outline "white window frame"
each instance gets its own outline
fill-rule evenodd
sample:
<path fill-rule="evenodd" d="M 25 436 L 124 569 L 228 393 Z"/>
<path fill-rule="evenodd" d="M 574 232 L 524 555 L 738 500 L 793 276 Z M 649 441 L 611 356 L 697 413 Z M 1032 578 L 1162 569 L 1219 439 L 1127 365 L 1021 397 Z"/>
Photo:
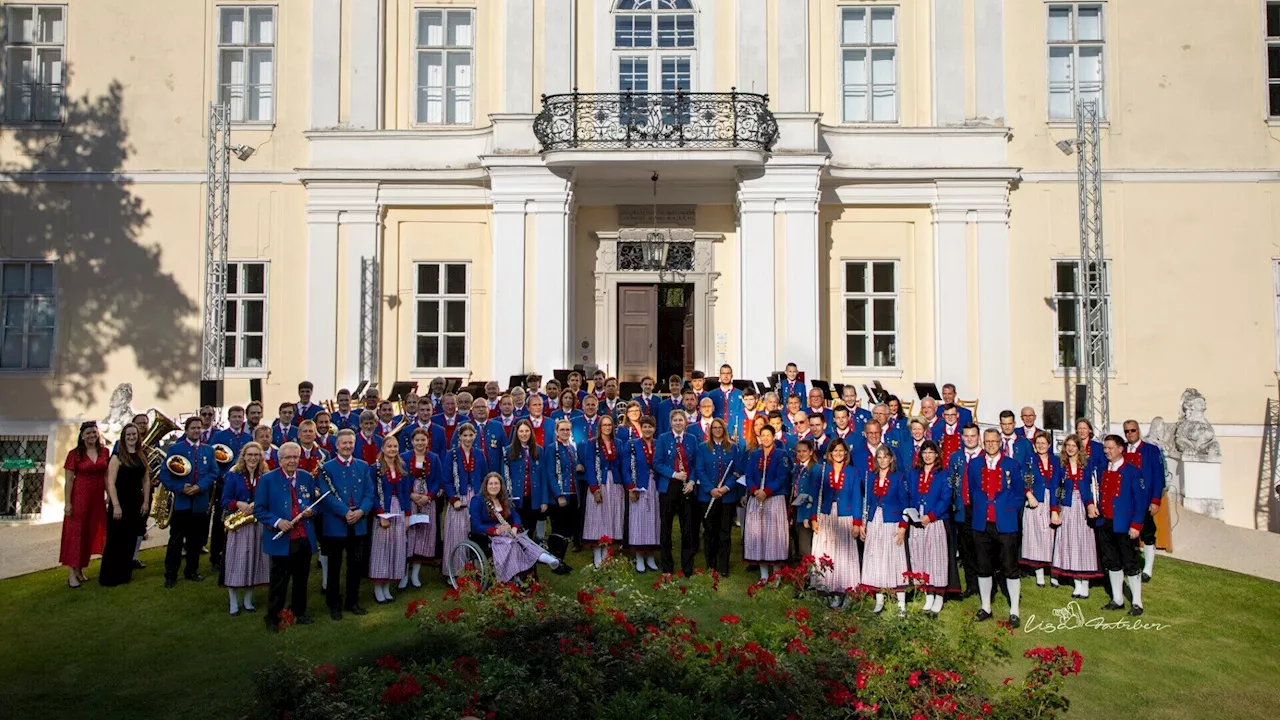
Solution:
<path fill-rule="evenodd" d="M 274 125 L 279 106 L 278 64 L 279 60 L 278 44 L 280 35 L 279 9 L 278 5 L 258 4 L 228 4 L 215 5 L 214 24 L 214 58 L 213 97 L 217 100 L 222 100 L 222 59 L 224 51 L 240 49 L 242 54 L 245 74 L 241 86 L 243 111 L 247 112 L 250 105 L 250 67 L 249 56 L 252 51 L 271 50 L 271 70 L 270 93 L 271 112 L 269 118 L 253 120 L 244 117 L 236 118 L 230 111 L 232 105 L 228 102 L 228 118 L 231 125 L 261 127 Z M 249 40 L 250 26 L 248 16 L 249 10 L 270 9 L 272 13 L 272 42 L 268 44 L 252 44 Z M 221 34 L 223 12 L 232 10 L 239 10 L 244 13 L 246 38 L 243 43 L 223 43 Z"/>
<path fill-rule="evenodd" d="M 1280 76 L 1271 78 L 1270 63 L 1270 49 L 1275 48 L 1280 48 L 1280 35 L 1273 36 L 1268 34 L 1268 11 L 1272 6 L 1280 8 L 1280 0 L 1263 0 L 1263 16 L 1262 20 L 1264 41 L 1263 56 L 1263 75 L 1266 80 L 1264 87 L 1264 115 L 1273 124 L 1280 123 L 1280 107 L 1271 108 L 1271 91 L 1273 87 L 1280 86 Z"/>
<path fill-rule="evenodd" d="M 1086 47 L 1098 47 L 1100 51 L 1099 61 L 1101 70 L 1098 109 L 1099 121 L 1105 121 L 1109 118 L 1107 96 L 1109 84 L 1107 66 L 1109 55 L 1108 21 L 1109 17 L 1107 2 L 1100 0 L 1056 0 L 1045 3 L 1045 56 L 1046 82 L 1045 86 L 1046 116 L 1049 123 L 1074 123 L 1076 119 L 1076 108 L 1080 95 L 1080 49 Z M 1051 63 L 1052 52 L 1055 47 L 1072 47 L 1072 51 L 1070 116 L 1065 117 L 1052 117 Z M 1079 11 L 1080 7 L 1098 7 L 1100 15 L 1100 40 L 1081 40 L 1077 39 Z M 1049 40 L 1051 11 L 1063 8 L 1070 8 L 1070 21 L 1071 39 L 1063 41 Z"/>
<path fill-rule="evenodd" d="M 1077 322 L 1075 333 L 1077 359 L 1083 351 L 1083 326 L 1085 321 L 1081 283 L 1082 279 L 1081 259 L 1077 257 L 1053 257 L 1051 261 L 1051 295 L 1055 302 L 1054 319 L 1052 324 L 1053 356 L 1053 367 L 1056 374 L 1060 375 L 1070 370 L 1075 370 L 1077 366 L 1062 366 L 1061 361 L 1059 342 L 1062 333 L 1059 328 L 1058 314 L 1064 301 L 1069 301 L 1074 305 Z M 1107 307 L 1107 317 L 1110 340 L 1108 347 L 1109 374 L 1114 375 L 1116 371 L 1115 361 L 1116 341 L 1112 276 L 1112 260 L 1108 258 L 1103 261 L 1106 276 L 1105 285 L 1108 292 L 1104 301 Z M 1076 289 L 1074 293 L 1062 293 L 1058 291 L 1057 272 L 1059 264 L 1069 263 L 1076 265 Z"/>
<path fill-rule="evenodd" d="M 446 371 L 456 374 L 468 374 L 471 362 L 470 343 L 473 325 L 471 297 L 473 277 L 473 263 L 465 260 L 424 260 L 414 262 L 412 279 L 413 305 L 413 371 L 418 373 Z M 446 337 L 462 337 L 464 344 L 463 364 L 459 366 L 438 365 L 434 366 L 418 366 L 418 340 L 424 336 L 435 336 L 440 339 L 437 358 L 442 364 L 446 358 Z M 418 331 L 420 302 L 438 301 L 439 322 L 437 332 L 431 333 Z M 465 310 L 465 331 L 447 331 L 445 303 L 463 301 Z M 462 295 L 446 292 L 447 278 L 446 267 L 452 265 L 462 265 L 466 273 L 466 286 Z M 421 292 L 418 283 L 420 268 L 434 264 L 439 267 L 439 287 L 437 293 Z"/>
<path fill-rule="evenodd" d="M 840 123 L 848 125 L 900 125 L 902 114 L 901 70 L 901 9 L 899 5 L 881 4 L 851 3 L 838 5 L 835 43 L 837 48 L 838 78 L 839 85 L 837 93 L 840 110 Z M 867 79 L 866 84 L 867 120 L 850 120 L 845 115 L 845 104 L 844 55 L 847 50 L 863 50 L 866 54 Z M 874 120 L 874 92 L 875 86 L 871 62 L 873 51 L 891 49 L 893 53 L 894 118 L 890 120 Z M 845 13 L 849 10 L 861 10 L 866 13 L 867 38 L 865 43 L 845 43 L 843 34 Z M 871 35 L 871 13 L 876 10 L 892 10 L 894 36 L 891 44 L 873 43 Z"/>
<path fill-rule="evenodd" d="M 901 274 L 901 260 L 893 258 L 843 258 L 840 263 L 840 272 L 839 276 L 841 329 L 840 343 L 841 363 L 846 373 L 870 374 L 880 372 L 891 372 L 900 370 L 902 353 Z M 874 325 L 876 300 L 892 299 L 894 326 L 892 331 L 876 331 Z M 860 331 L 848 328 L 848 300 L 866 299 L 865 329 Z M 892 292 L 878 292 L 874 290 L 874 267 L 878 264 L 892 265 L 894 286 Z M 852 364 L 848 351 L 848 336 L 858 334 L 866 338 L 866 357 L 870 364 L 864 365 Z M 892 364 L 876 364 L 875 338 L 883 336 L 892 336 L 894 360 Z M 847 273 L 850 265 L 864 265 L 864 292 L 852 292 L 847 289 Z"/>
<path fill-rule="evenodd" d="M 67 39 L 69 28 L 67 4 L 58 3 L 22 3 L 9 5 L 0 4 L 0 122 L 10 125 L 59 125 L 63 123 L 66 92 Z M 8 75 L 10 50 L 14 47 L 29 47 L 33 56 L 33 66 L 38 68 L 37 58 L 41 51 L 57 49 L 60 54 L 59 83 L 55 84 L 59 89 L 56 99 L 57 110 L 54 117 L 37 118 L 35 108 L 37 95 L 33 92 L 31 113 L 25 118 L 17 118 L 9 116 L 9 99 L 10 85 Z M 39 10 L 59 8 L 62 18 L 62 38 L 60 42 L 52 42 L 37 40 L 33 42 L 11 42 L 8 37 L 10 17 L 14 10 L 32 9 L 37 31 L 39 31 Z M 41 87 L 41 82 L 20 84 Z"/>
<path fill-rule="evenodd" d="M 53 325 L 49 328 L 50 336 L 50 362 L 48 367 L 33 368 L 27 366 L 28 356 L 26 337 L 31 334 L 30 318 L 32 314 L 29 309 L 24 315 L 23 324 L 20 332 L 23 337 L 22 367 L 0 367 L 0 376 L 10 376 L 14 374 L 52 374 L 57 361 L 57 354 L 59 323 L 59 314 L 57 272 L 57 263 L 53 260 L 41 258 L 0 258 L 0 266 L 15 264 L 24 265 L 26 269 L 24 282 L 25 292 L 12 295 L 29 300 L 38 297 L 50 298 L 53 306 Z M 48 265 L 51 269 L 51 286 L 48 293 L 31 293 L 31 270 L 33 265 Z M 5 338 L 4 316 L 0 315 L 0 344 Z M 3 289 L 0 285 L 0 298 L 8 298 L 3 294 Z M 6 308 L 0 306 L 0 313 L 6 312 Z"/>
<path fill-rule="evenodd" d="M 609 26 L 611 57 L 611 82 L 618 91 L 623 92 L 619 70 L 623 58 L 645 58 L 648 63 L 648 87 L 646 93 L 662 93 L 662 60 L 670 58 L 687 58 L 689 62 L 690 87 L 686 92 L 699 92 L 698 54 L 701 24 L 696 3 L 690 2 L 690 9 L 619 10 L 617 1 L 611 7 Z M 619 47 L 616 43 L 616 23 L 619 16 L 647 16 L 652 18 L 652 45 L 645 47 Z M 688 46 L 659 47 L 658 42 L 658 22 L 660 16 L 675 16 L 688 15 L 693 16 L 693 44 Z"/>
<path fill-rule="evenodd" d="M 1277 373 L 1280 373 L 1280 258 L 1273 258 L 1273 303 L 1275 335 L 1276 369 Z"/>
<path fill-rule="evenodd" d="M 414 8 L 413 21 L 413 53 L 412 58 L 413 94 L 411 103 L 412 125 L 432 128 L 447 127 L 473 127 L 476 122 L 477 94 L 476 88 L 477 50 L 478 33 L 476 8 L 468 6 L 422 6 Z M 425 52 L 438 52 L 442 54 L 444 82 L 440 89 L 442 106 L 441 121 L 433 122 L 419 116 L 419 97 L 426 88 L 419 72 L 419 57 Z M 449 89 L 463 86 L 449 86 L 447 74 L 449 54 L 467 52 L 470 56 L 469 90 L 470 120 L 463 122 L 448 122 Z M 466 13 L 471 16 L 471 46 L 450 46 L 447 39 L 449 13 Z M 444 45 L 427 45 L 419 35 L 422 15 L 429 12 L 440 12 L 444 37 Z"/>
<path fill-rule="evenodd" d="M 236 276 L 239 286 L 233 290 L 229 287 L 226 296 L 227 302 L 235 302 L 237 306 L 236 316 L 237 328 L 226 328 L 225 336 L 227 340 L 234 338 L 236 342 L 236 354 L 235 363 L 225 363 L 225 374 L 229 377 L 264 377 L 268 374 L 270 334 L 271 280 L 270 262 L 265 259 L 248 258 L 239 260 L 229 260 L 228 266 L 236 266 Z M 261 300 L 263 307 L 263 325 L 261 333 L 249 333 L 242 329 L 245 315 L 244 304 Z M 241 364 L 244 351 L 244 339 L 247 335 L 262 335 L 262 361 L 260 367 Z M 244 268 L 253 265 L 261 265 L 263 269 L 263 289 L 261 293 L 250 293 L 242 291 L 245 276 Z"/>

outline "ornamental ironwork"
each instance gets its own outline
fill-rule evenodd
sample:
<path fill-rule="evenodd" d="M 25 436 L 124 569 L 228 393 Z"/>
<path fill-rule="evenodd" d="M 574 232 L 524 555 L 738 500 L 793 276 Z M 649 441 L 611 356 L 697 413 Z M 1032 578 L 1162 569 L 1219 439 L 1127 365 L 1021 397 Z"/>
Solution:
<path fill-rule="evenodd" d="M 770 151 L 778 139 L 778 124 L 768 105 L 768 95 L 738 92 L 734 89 L 727 93 L 693 93 L 680 91 L 669 93 L 573 93 L 542 96 L 542 109 L 534 121 L 533 130 L 544 152 L 569 149 L 734 148 Z"/>
<path fill-rule="evenodd" d="M 643 239 L 633 240 L 620 240 L 617 244 L 617 269 L 621 271 L 668 271 L 685 272 L 692 271 L 694 266 L 694 242 L 688 241 L 672 240 L 668 234 L 659 230 L 649 231 Z"/>

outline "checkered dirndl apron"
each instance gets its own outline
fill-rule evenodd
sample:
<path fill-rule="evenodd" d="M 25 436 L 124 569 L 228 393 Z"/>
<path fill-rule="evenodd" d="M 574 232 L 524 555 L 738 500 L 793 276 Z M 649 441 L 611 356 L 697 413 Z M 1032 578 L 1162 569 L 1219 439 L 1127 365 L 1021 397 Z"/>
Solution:
<path fill-rule="evenodd" d="M 813 534 L 812 555 L 820 560 L 824 555 L 830 557 L 834 565 L 833 569 L 822 571 L 817 565 L 812 572 L 812 582 L 817 589 L 829 592 L 842 593 L 859 585 L 861 572 L 856 540 L 852 534 L 852 517 L 837 517 L 837 507 L 833 504 L 831 514 L 818 514 L 819 531 Z"/>
<path fill-rule="evenodd" d="M 753 495 L 748 502 L 743 534 L 744 538 L 744 558 L 749 563 L 774 563 L 787 561 L 789 554 L 789 532 L 787 512 L 787 498 L 782 495 L 772 495 L 760 504 Z"/>
<path fill-rule="evenodd" d="M 397 497 L 391 496 L 390 506 L 386 511 L 394 517 L 389 518 L 390 527 L 382 528 L 381 519 L 376 516 L 372 520 L 373 530 L 370 561 L 370 579 L 376 582 L 397 581 L 403 578 L 405 573 L 406 553 L 405 519 Z"/>
<path fill-rule="evenodd" d="M 861 587 L 870 592 L 898 591 L 907 589 L 904 574 L 908 569 L 905 545 L 897 545 L 894 540 L 898 523 L 883 521 L 883 508 L 877 508 L 873 517 L 867 524 L 864 550 Z"/>

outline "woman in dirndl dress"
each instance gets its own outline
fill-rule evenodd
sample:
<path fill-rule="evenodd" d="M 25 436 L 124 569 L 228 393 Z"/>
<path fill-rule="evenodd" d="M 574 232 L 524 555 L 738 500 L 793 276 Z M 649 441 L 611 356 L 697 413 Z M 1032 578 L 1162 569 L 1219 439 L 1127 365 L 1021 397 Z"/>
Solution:
<path fill-rule="evenodd" d="M 656 419 L 652 416 L 646 415 L 640 419 L 640 435 L 631 439 L 622 462 L 625 487 L 628 492 L 626 538 L 625 548 L 634 553 L 636 573 L 643 573 L 647 569 L 658 571 L 657 556 L 660 546 L 660 520 L 657 485 L 654 467 Z"/>
<path fill-rule="evenodd" d="M 224 583 L 228 590 L 231 616 L 237 616 L 242 608 L 248 612 L 254 612 L 253 594 L 254 588 L 268 586 L 269 580 L 270 562 L 262 547 L 262 526 L 254 520 L 227 534 L 224 565 Z M 263 449 L 257 442 L 248 442 L 242 448 L 236 465 L 227 473 L 221 501 L 227 513 L 240 511 L 252 514 L 254 496 L 259 480 L 266 471 Z"/>
<path fill-rule="evenodd" d="M 1051 441 L 1045 432 L 1038 432 L 1032 442 L 1036 454 L 1030 459 L 1027 471 L 1027 499 L 1023 514 L 1020 564 L 1034 569 L 1037 586 L 1045 587 L 1045 570 L 1052 564 L 1055 529 L 1061 524 L 1058 494 L 1058 487 L 1061 481 L 1061 466 L 1059 460 L 1051 454 Z"/>
<path fill-rule="evenodd" d="M 814 494 L 814 504 L 803 522 L 812 532 L 812 554 L 818 560 L 812 582 L 815 587 L 831 594 L 831 607 L 838 607 L 844 600 L 848 591 L 859 586 L 861 570 L 854 530 L 855 508 L 860 510 L 862 503 L 861 495 L 866 473 L 857 463 L 850 464 L 848 447 L 844 440 L 836 437 L 828 447 L 826 459 L 812 470 L 810 483 Z M 824 559 L 829 559 L 831 564 L 827 566 Z"/>
<path fill-rule="evenodd" d="M 624 455 L 632 440 L 641 437 L 641 431 L 640 422 L 644 414 L 644 407 L 639 401 L 632 401 L 627 403 L 618 422 L 618 426 L 616 431 L 617 441 L 620 447 L 624 448 Z"/>
<path fill-rule="evenodd" d="M 768 580 L 773 572 L 781 570 L 789 555 L 789 539 L 787 502 L 787 489 L 789 464 L 786 452 L 775 444 L 776 432 L 772 426 L 763 426 L 756 438 L 760 447 L 749 456 L 746 465 L 746 511 L 743 531 L 744 557 L 747 564 L 759 564 L 761 581 Z"/>
<path fill-rule="evenodd" d="M 399 453 L 399 443 L 395 435 L 389 435 L 382 440 L 382 447 L 374 472 L 376 502 L 369 570 L 369 577 L 373 583 L 376 602 L 380 604 L 391 602 L 390 583 L 404 578 L 406 562 L 406 516 L 411 510 L 410 492 L 412 487 Z"/>
<path fill-rule="evenodd" d="M 1075 428 L 1080 450 L 1081 462 L 1085 471 L 1085 477 L 1092 477 L 1095 466 L 1107 465 L 1107 463 L 1103 450 L 1103 444 L 1095 439 L 1094 429 L 1091 421 L 1086 418 L 1082 418 L 1076 421 Z"/>
<path fill-rule="evenodd" d="M 621 540 L 623 533 L 625 495 L 622 476 L 620 454 L 615 434 L 615 422 L 612 416 L 601 414 L 596 439 L 579 444 L 579 460 L 583 464 L 590 497 L 586 499 L 583 535 L 584 543 L 593 546 L 594 562 L 596 567 L 602 566 L 607 554 L 607 547 L 599 542 L 601 538 L 606 537 L 612 540 Z"/>
<path fill-rule="evenodd" d="M 916 509 L 920 517 L 920 527 L 910 526 L 908 533 L 909 564 L 913 573 L 928 575 L 927 579 L 916 580 L 926 596 L 923 612 L 937 616 L 942 608 L 945 594 L 949 592 L 960 593 L 955 554 L 949 542 L 950 535 L 947 526 L 952 500 L 951 486 L 941 466 L 938 445 L 931 439 L 920 444 L 916 466 L 910 473 L 907 480 L 907 491 L 909 506 Z"/>
<path fill-rule="evenodd" d="M 518 575 L 529 570 L 539 563 L 549 565 L 556 574 L 569 574 L 571 568 L 533 541 L 523 530 L 520 518 L 507 493 L 503 476 L 495 472 L 487 475 L 483 480 L 480 491 L 470 501 L 469 508 L 470 524 L 474 532 L 488 535 L 495 574 L 500 582 L 509 582 Z"/>
<path fill-rule="evenodd" d="M 1089 581 L 1103 577 L 1099 567 L 1095 536 L 1089 521 L 1098 515 L 1095 502 L 1095 495 L 1081 455 L 1082 442 L 1077 435 L 1070 435 L 1064 441 L 1060 457 L 1061 479 L 1058 487 L 1061 525 L 1058 530 L 1053 555 L 1051 575 L 1061 580 L 1071 579 L 1074 584 L 1072 598 L 1082 599 L 1089 597 Z"/>
<path fill-rule="evenodd" d="M 907 523 L 901 519 L 908 500 L 903 474 L 897 470 L 894 453 L 886 444 L 876 450 L 875 460 L 876 470 L 869 475 L 863 503 L 861 536 L 865 540 L 861 584 L 864 590 L 876 593 L 875 614 L 882 612 L 887 592 L 894 592 L 897 598 L 900 617 L 905 616 L 906 580 L 908 565 L 904 542 Z"/>
<path fill-rule="evenodd" d="M 412 448 L 400 456 L 411 482 L 409 493 L 409 514 L 426 515 L 430 520 L 426 523 L 413 524 L 406 528 L 406 552 L 411 571 L 400 583 L 400 589 L 405 589 L 410 581 L 415 588 L 421 588 L 420 570 L 423 564 L 438 564 L 436 519 L 437 515 L 437 497 L 443 492 L 442 463 L 438 455 L 430 450 L 430 434 L 427 429 L 419 427 L 414 430 L 411 439 Z"/>
<path fill-rule="evenodd" d="M 487 461 L 483 452 L 474 446 L 477 435 L 476 427 L 470 423 L 463 423 L 456 431 L 458 442 L 447 454 L 444 460 L 444 489 L 448 499 L 448 504 L 444 519 L 442 558 L 444 573 L 452 584 L 456 574 L 463 568 L 452 568 L 452 556 L 455 549 L 471 533 L 469 508 L 472 499 L 477 493 L 483 479 L 488 473 Z"/>
<path fill-rule="evenodd" d="M 532 423 L 527 417 L 516 422 L 509 447 L 504 451 L 502 468 L 508 496 L 527 524 L 536 529 L 535 536 L 540 542 L 545 526 L 541 509 L 541 500 L 544 494 L 541 486 L 538 466 L 541 456 L 541 450 Z M 540 396 L 536 402 L 542 402 Z"/>

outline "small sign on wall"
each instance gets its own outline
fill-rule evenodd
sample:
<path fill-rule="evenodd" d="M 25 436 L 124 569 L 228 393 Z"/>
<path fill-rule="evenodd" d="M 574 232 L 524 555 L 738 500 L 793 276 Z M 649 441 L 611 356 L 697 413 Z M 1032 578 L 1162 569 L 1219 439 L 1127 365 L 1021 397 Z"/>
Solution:
<path fill-rule="evenodd" d="M 693 228 L 696 223 L 696 205 L 659 205 L 655 206 L 651 205 L 617 205 L 619 227 L 655 227 L 662 228 L 666 227 Z"/>
<path fill-rule="evenodd" d="M 717 365 L 724 365 L 727 361 L 728 335 L 724 333 L 716 333 L 716 347 Z"/>

